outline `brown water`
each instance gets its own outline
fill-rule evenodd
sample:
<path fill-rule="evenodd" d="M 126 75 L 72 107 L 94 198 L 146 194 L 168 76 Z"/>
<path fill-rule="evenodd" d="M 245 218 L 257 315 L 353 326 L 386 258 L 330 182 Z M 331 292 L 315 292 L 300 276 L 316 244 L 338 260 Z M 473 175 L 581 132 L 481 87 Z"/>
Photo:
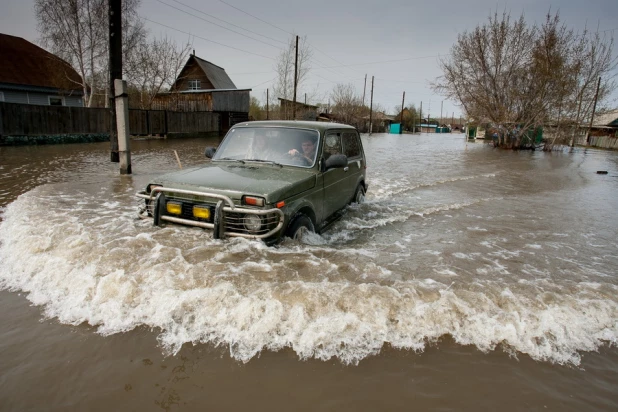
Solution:
<path fill-rule="evenodd" d="M 177 151 L 185 167 L 203 162 L 204 140 L 133 141 L 133 176 L 119 176 L 117 164 L 109 163 L 108 144 L 0 148 L 0 410 L 440 410 L 618 410 L 618 351 L 618 153 L 586 149 L 552 153 L 499 151 L 477 142 L 466 144 L 461 135 L 419 136 L 375 135 L 363 138 L 369 166 L 367 203 L 350 207 L 342 220 L 323 236 L 313 235 L 303 243 L 287 241 L 275 249 L 244 239 L 216 241 L 201 230 L 177 227 L 155 228 L 137 218 L 134 193 L 152 177 L 178 168 L 172 149 Z"/>

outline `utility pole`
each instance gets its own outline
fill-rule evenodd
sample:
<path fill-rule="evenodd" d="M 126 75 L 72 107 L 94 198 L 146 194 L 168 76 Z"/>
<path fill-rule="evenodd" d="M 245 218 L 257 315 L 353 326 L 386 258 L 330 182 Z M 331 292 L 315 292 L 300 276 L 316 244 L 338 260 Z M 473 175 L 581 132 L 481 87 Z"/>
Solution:
<path fill-rule="evenodd" d="M 440 117 L 439 126 L 441 126 L 443 122 L 443 101 L 441 101 L 441 113 Z"/>
<path fill-rule="evenodd" d="M 362 103 L 362 104 L 364 108 L 365 97 L 366 87 L 367 79 L 367 75 L 366 73 L 364 83 L 364 87 Z"/>
<path fill-rule="evenodd" d="M 304 97 L 304 102 L 306 106 L 307 104 L 307 95 L 305 92 Z"/>
<path fill-rule="evenodd" d="M 423 133 L 422 132 L 422 108 L 423 104 L 421 100 L 420 106 L 419 117 L 419 134 Z"/>
<path fill-rule="evenodd" d="M 122 27 L 121 0 L 109 0 L 108 5 L 109 41 L 109 81 L 110 95 L 109 93 L 111 118 L 110 131 L 110 160 L 115 163 L 119 163 L 118 142 L 115 103 L 115 90 L 114 83 L 115 79 L 122 79 Z"/>
<path fill-rule="evenodd" d="M 299 37 L 297 34 L 296 38 L 295 59 L 295 63 L 294 84 L 293 105 L 293 120 L 296 120 L 296 103 L 297 89 L 298 67 L 298 45 Z"/>
<path fill-rule="evenodd" d="M 118 151 L 121 174 L 131 174 L 132 172 L 131 166 L 130 147 L 129 112 L 127 88 L 127 82 L 121 79 L 115 79 L 115 98 L 116 118 L 118 137 Z"/>
<path fill-rule="evenodd" d="M 597 102 L 599 90 L 600 89 L 601 77 L 599 77 L 595 94 L 592 113 L 586 138 L 586 145 L 588 145 L 590 141 L 590 134 L 593 123 Z"/>
<path fill-rule="evenodd" d="M 403 132 L 403 116 L 405 97 L 405 90 L 403 93 L 402 101 L 402 105 L 400 119 L 400 129 L 399 134 L 402 134 Z"/>
<path fill-rule="evenodd" d="M 371 94 L 370 109 L 369 129 L 369 135 L 373 134 L 372 133 L 372 109 L 373 99 L 374 81 L 374 76 L 372 76 Z"/>
<path fill-rule="evenodd" d="M 266 120 L 269 120 L 269 90 L 267 87 L 267 93 L 266 110 Z"/>

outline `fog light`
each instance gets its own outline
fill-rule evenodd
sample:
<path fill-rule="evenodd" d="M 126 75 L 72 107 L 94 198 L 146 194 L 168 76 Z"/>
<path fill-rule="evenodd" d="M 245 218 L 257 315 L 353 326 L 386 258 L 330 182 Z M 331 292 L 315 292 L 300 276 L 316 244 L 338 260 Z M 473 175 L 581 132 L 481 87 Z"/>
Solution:
<path fill-rule="evenodd" d="M 256 232 L 260 230 L 262 223 L 262 221 L 260 217 L 256 215 L 250 214 L 246 214 L 244 220 L 244 225 L 246 229 L 250 232 Z"/>
<path fill-rule="evenodd" d="M 193 209 L 193 216 L 196 218 L 209 220 L 211 215 L 210 210 L 210 208 L 206 206 L 194 206 Z"/>
<path fill-rule="evenodd" d="M 170 214 L 180 215 L 182 212 L 182 206 L 180 203 L 172 202 L 167 202 L 166 207 L 167 212 Z"/>

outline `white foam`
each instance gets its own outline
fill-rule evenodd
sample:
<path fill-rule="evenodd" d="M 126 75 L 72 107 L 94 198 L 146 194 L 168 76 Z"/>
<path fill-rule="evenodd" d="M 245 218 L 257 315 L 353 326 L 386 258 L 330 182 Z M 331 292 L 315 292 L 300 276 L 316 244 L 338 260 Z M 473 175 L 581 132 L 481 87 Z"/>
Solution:
<path fill-rule="evenodd" d="M 246 239 L 214 240 L 202 231 L 176 227 L 154 228 L 135 218 L 131 200 L 121 201 L 117 210 L 102 208 L 100 198 L 64 194 L 61 199 L 37 189 L 21 196 L 6 209 L 0 228 L 0 288 L 25 292 L 32 303 L 43 308 L 45 315 L 66 324 L 88 323 L 105 335 L 129 331 L 141 325 L 160 331 L 159 342 L 167 353 L 176 353 L 185 343 L 206 343 L 228 346 L 232 357 L 246 363 L 264 350 L 291 348 L 301 358 L 332 359 L 353 364 L 380 351 L 386 342 L 396 348 L 418 351 L 444 335 L 451 335 L 458 343 L 489 351 L 501 346 L 510 351 L 527 354 L 534 359 L 579 365 L 581 351 L 595 350 L 604 343 L 618 343 L 618 286 L 603 281 L 558 283 L 539 268 L 525 267 L 526 271 L 544 278 L 509 281 L 509 269 L 502 262 L 474 253 L 453 253 L 455 258 L 480 262 L 476 272 L 485 276 L 465 283 L 455 267 L 441 266 L 433 270 L 434 279 L 421 276 L 403 276 L 379 264 L 374 251 L 288 242 L 275 249 Z M 102 220 L 101 211 L 109 212 Z"/>

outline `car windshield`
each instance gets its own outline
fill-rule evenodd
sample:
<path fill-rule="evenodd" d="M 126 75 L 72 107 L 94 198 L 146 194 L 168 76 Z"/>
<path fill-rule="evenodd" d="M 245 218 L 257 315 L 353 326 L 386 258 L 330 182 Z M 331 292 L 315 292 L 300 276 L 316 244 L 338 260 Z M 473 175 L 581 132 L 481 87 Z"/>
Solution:
<path fill-rule="evenodd" d="M 213 157 L 214 161 L 264 162 L 302 167 L 312 167 L 315 163 L 319 137 L 319 133 L 314 130 L 279 127 L 233 127 L 228 133 Z"/>

